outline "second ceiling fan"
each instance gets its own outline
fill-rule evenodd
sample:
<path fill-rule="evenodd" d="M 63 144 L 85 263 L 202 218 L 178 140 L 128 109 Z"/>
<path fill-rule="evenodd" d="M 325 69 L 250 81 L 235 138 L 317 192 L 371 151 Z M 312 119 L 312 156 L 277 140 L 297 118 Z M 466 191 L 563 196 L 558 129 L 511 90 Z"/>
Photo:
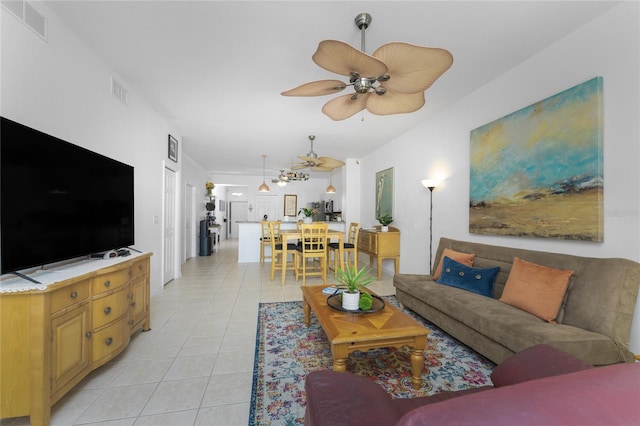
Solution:
<path fill-rule="evenodd" d="M 365 109 L 376 115 L 385 115 L 414 112 L 425 104 L 424 92 L 453 64 L 453 57 L 446 49 L 423 47 L 400 42 L 389 43 L 380 47 L 371 55 L 365 54 L 365 31 L 371 23 L 371 17 L 367 12 L 356 15 L 355 24 L 361 31 L 361 52 L 348 44 L 337 40 L 325 40 L 320 43 L 312 58 L 315 63 L 326 70 L 349 77 L 349 84 L 338 80 L 323 80 L 310 82 L 281 93 L 285 96 L 318 96 L 336 93 L 343 90 L 348 86 L 353 86 L 354 93 L 341 96 L 331 100 L 323 106 L 322 111 L 334 121 L 344 120 Z"/>
<path fill-rule="evenodd" d="M 299 170 L 307 168 L 313 171 L 320 172 L 328 172 L 336 168 L 344 166 L 344 162 L 333 158 L 324 156 L 320 158 L 313 150 L 313 143 L 315 139 L 315 135 L 309 135 L 309 139 L 311 144 L 311 149 L 306 155 L 297 157 L 305 162 L 302 163 L 293 164 L 290 170 Z"/>

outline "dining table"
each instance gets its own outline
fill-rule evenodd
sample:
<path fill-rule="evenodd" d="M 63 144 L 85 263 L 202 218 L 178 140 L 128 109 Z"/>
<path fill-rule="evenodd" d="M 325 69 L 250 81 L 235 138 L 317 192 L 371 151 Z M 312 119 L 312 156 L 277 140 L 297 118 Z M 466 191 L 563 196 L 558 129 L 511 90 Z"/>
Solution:
<path fill-rule="evenodd" d="M 286 261 L 288 253 L 288 242 L 292 240 L 295 241 L 302 239 L 302 230 L 295 230 L 281 229 L 280 233 L 283 255 L 282 267 L 282 285 L 284 287 L 286 270 Z M 337 239 L 339 244 L 338 254 L 340 259 L 340 268 L 344 268 L 344 251 L 343 253 L 345 232 L 336 230 L 328 229 L 327 236 L 328 241 Z M 326 260 L 328 263 L 328 258 Z"/>

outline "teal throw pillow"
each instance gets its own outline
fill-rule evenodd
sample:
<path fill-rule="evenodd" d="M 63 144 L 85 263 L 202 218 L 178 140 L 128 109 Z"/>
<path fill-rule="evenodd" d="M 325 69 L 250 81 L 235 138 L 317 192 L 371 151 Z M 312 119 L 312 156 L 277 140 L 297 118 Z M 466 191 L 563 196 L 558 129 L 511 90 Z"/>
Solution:
<path fill-rule="evenodd" d="M 494 282 L 496 276 L 500 269 L 499 267 L 489 268 L 473 268 L 460 263 L 448 257 L 444 257 L 442 272 L 440 277 L 436 282 L 466 290 L 489 297 L 492 297 Z"/>

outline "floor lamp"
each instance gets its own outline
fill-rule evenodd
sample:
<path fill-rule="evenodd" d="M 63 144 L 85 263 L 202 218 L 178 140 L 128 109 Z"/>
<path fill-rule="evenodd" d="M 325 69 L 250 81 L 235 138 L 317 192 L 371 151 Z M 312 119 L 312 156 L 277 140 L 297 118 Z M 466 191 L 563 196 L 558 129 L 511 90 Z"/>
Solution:
<path fill-rule="evenodd" d="M 437 181 L 431 180 L 426 179 L 421 181 L 422 185 L 429 190 L 430 197 L 430 201 L 429 232 L 429 274 L 433 273 L 432 272 L 432 237 L 433 233 L 432 232 L 433 204 L 432 200 L 433 192 L 437 185 Z"/>

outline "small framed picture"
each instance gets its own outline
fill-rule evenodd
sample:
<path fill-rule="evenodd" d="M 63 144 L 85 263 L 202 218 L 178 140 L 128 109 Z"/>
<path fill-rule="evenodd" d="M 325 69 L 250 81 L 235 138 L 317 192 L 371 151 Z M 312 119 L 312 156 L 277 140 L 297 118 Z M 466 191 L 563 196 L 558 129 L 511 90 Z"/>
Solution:
<path fill-rule="evenodd" d="M 168 158 L 177 163 L 178 161 L 178 141 L 173 136 L 169 135 L 168 138 Z"/>
<path fill-rule="evenodd" d="M 284 196 L 284 216 L 291 216 L 295 217 L 297 214 L 297 195 L 287 194 L 285 195 Z"/>

